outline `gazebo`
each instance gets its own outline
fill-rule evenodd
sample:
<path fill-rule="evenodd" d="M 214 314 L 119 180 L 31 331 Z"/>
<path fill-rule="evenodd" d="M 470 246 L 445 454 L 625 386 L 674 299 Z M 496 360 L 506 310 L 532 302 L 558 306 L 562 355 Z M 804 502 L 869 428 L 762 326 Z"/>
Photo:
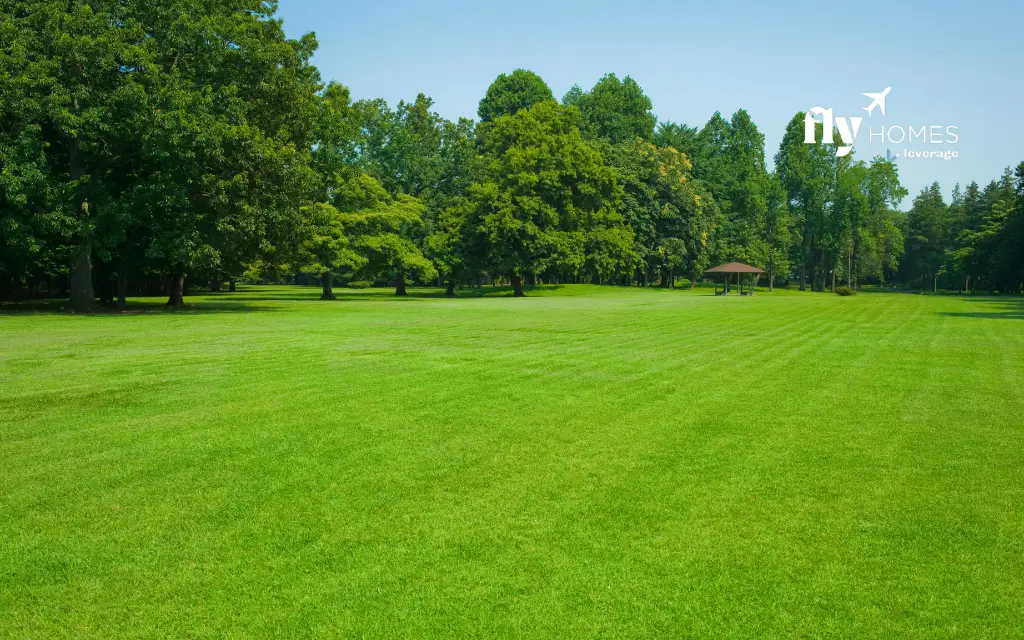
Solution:
<path fill-rule="evenodd" d="M 731 262 L 708 269 L 704 272 L 707 274 L 723 274 L 724 278 L 724 287 L 721 293 L 718 289 L 718 283 L 716 279 L 715 284 L 715 295 L 727 295 L 729 291 L 729 282 L 732 274 L 736 274 L 737 278 L 737 283 L 740 289 L 740 295 L 753 295 L 754 289 L 758 276 L 765 272 L 758 268 L 738 262 Z M 754 278 L 749 287 L 749 291 L 744 291 L 743 284 L 743 274 L 753 274 Z"/>

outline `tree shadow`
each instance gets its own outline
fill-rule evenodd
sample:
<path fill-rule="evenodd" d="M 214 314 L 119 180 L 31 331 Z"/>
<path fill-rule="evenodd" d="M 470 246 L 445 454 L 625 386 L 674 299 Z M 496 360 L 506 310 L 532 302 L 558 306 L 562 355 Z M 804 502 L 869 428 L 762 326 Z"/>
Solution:
<path fill-rule="evenodd" d="M 466 299 L 508 297 L 513 296 L 513 288 L 505 286 L 495 287 L 485 286 L 460 289 L 456 289 L 451 296 L 447 296 L 444 288 L 409 287 L 405 296 L 396 295 L 394 288 L 349 289 L 340 287 L 332 289 L 336 299 L 329 301 L 320 300 L 321 289 L 317 287 L 295 287 L 294 291 L 286 291 L 276 290 L 272 292 L 246 291 L 243 295 L 231 294 L 233 300 L 252 302 L 265 301 L 320 302 L 328 303 L 333 302 L 363 301 L 384 302 L 404 302 L 427 299 Z M 566 289 L 564 285 L 523 286 L 526 296 L 541 296 Z M 586 295 L 583 291 L 574 295 Z"/>
<path fill-rule="evenodd" d="M 7 317 L 41 315 L 58 315 L 88 317 L 133 317 L 151 315 L 174 315 L 232 313 L 256 313 L 272 311 L 282 311 L 282 307 L 254 304 L 250 302 L 204 301 L 188 304 L 179 309 L 168 307 L 162 301 L 153 303 L 133 301 L 128 303 L 125 307 L 97 306 L 93 311 L 83 312 L 68 309 L 68 300 L 56 300 L 13 302 L 0 302 L 0 317 Z"/>
<path fill-rule="evenodd" d="M 997 319 L 1024 320 L 1024 300 L 975 300 L 972 301 L 986 305 L 989 310 L 983 311 L 957 312 L 940 312 L 937 314 L 949 317 L 980 318 Z M 971 298 L 965 298 L 966 302 Z"/>
<path fill-rule="evenodd" d="M 464 299 L 510 297 L 514 294 L 511 287 L 478 287 L 457 289 L 452 297 L 445 296 L 445 288 L 409 288 L 406 296 L 396 296 L 393 288 L 352 289 L 334 288 L 335 301 L 320 301 L 321 289 L 315 286 L 282 285 L 278 286 L 249 285 L 239 287 L 237 292 L 204 292 L 185 296 L 186 306 L 181 309 L 166 307 L 164 296 L 131 298 L 125 307 L 101 306 L 90 312 L 78 312 L 68 309 L 68 299 L 50 299 L 0 302 L 0 316 L 59 315 L 96 317 L 101 316 L 115 317 L 147 315 L 282 312 L 292 310 L 288 305 L 274 304 L 284 302 L 312 302 L 324 304 L 352 302 L 408 302 L 431 299 Z M 564 289 L 564 285 L 541 285 L 524 288 L 528 296 L 541 296 Z M 572 295 L 585 295 L 585 290 Z"/>

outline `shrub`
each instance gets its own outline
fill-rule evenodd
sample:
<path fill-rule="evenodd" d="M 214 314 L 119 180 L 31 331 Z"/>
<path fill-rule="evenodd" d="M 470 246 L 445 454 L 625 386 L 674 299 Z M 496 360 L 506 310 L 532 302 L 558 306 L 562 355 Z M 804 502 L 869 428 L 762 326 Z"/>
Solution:
<path fill-rule="evenodd" d="M 855 291 L 851 288 L 844 286 L 835 288 L 835 293 L 840 296 L 850 296 L 855 295 Z"/>
<path fill-rule="evenodd" d="M 371 287 L 373 283 L 370 281 L 350 281 L 346 286 L 353 289 L 366 289 Z"/>

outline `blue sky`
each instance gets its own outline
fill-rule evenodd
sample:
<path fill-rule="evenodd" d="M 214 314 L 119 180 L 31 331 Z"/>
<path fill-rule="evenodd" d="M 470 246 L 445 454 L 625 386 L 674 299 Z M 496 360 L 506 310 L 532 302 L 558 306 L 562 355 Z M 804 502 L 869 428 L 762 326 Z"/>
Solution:
<path fill-rule="evenodd" d="M 793 114 L 816 105 L 834 108 L 836 115 L 865 117 L 854 151 L 862 159 L 890 150 L 956 150 L 960 157 L 950 160 L 903 158 L 897 162 L 904 185 L 912 192 L 903 209 L 922 187 L 937 179 L 947 195 L 955 182 L 988 181 L 1024 159 L 1024 126 L 1018 116 L 1024 101 L 1021 65 L 1024 55 L 1024 2 L 984 0 L 969 2 L 736 2 L 732 3 L 524 1 L 494 5 L 484 2 L 379 2 L 341 3 L 324 0 L 280 0 L 279 14 L 292 38 L 313 30 L 321 46 L 315 60 L 325 80 L 335 79 L 349 86 L 355 99 L 383 97 L 391 105 L 422 92 L 435 99 L 435 109 L 446 118 L 475 117 L 478 102 L 497 74 L 522 67 L 542 75 L 559 99 L 574 83 L 588 89 L 606 72 L 632 76 L 651 98 L 657 118 L 702 126 L 716 110 L 726 115 L 745 107 L 765 135 L 769 163 Z M 869 141 L 869 127 L 957 125 L 960 141 L 954 145 L 895 145 Z M 861 110 L 870 101 L 860 94 L 880 91 L 890 85 L 886 117 Z"/>

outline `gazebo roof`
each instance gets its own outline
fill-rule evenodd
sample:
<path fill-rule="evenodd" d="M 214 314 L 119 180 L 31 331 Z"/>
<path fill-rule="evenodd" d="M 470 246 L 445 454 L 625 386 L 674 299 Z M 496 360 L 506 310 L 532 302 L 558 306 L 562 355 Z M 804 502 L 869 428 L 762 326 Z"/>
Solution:
<path fill-rule="evenodd" d="M 730 262 L 706 270 L 705 273 L 725 273 L 729 274 L 734 273 L 764 273 L 764 271 L 758 268 L 738 262 Z"/>

